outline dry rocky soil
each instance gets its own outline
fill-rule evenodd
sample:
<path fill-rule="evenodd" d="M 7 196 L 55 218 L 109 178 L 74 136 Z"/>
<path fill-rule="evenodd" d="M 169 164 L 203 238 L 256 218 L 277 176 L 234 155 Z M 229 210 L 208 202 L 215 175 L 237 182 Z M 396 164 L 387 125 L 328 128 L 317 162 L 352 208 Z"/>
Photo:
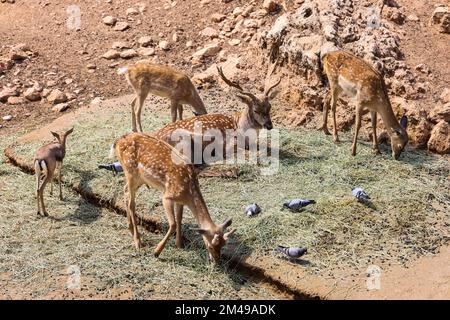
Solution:
<path fill-rule="evenodd" d="M 276 69 L 268 81 L 281 77 L 279 92 L 273 103 L 272 117 L 276 126 L 287 128 L 305 127 L 316 131 L 320 125 L 323 99 L 327 89 L 320 81 L 320 55 L 336 48 L 344 48 L 365 59 L 384 75 L 395 113 L 408 116 L 411 147 L 438 154 L 448 161 L 450 146 L 450 2 L 446 0 L 399 0 L 395 1 L 355 0 L 283 0 L 241 0 L 136 0 L 50 1 L 0 0 L 0 142 L 18 132 L 27 133 L 45 126 L 62 116 L 82 110 L 108 113 L 110 109 L 99 108 L 103 101 L 118 97 L 123 104 L 132 90 L 123 78 L 117 74 L 117 69 L 143 59 L 175 66 L 191 76 L 201 96 L 213 97 L 217 91 L 227 92 L 212 99 L 214 110 L 232 111 L 241 109 L 228 89 L 217 77 L 214 66 L 221 65 L 228 76 L 256 92 L 264 89 L 267 68 L 270 62 L 277 61 Z M 330 285 L 330 279 L 310 277 L 304 291 L 325 298 L 373 299 L 450 298 L 450 249 L 444 245 L 436 255 L 423 256 L 407 266 L 397 266 L 383 270 L 383 285 L 380 290 L 369 291 L 354 285 L 355 277 Z M 36 277 L 35 281 L 19 281 L 13 278 L 12 271 L 0 268 L 0 298 L 108 298 L 125 299 L 135 297 L 132 287 L 110 289 L 99 294 L 88 289 L 73 292 L 57 289 L 51 293 L 39 294 L 39 290 L 52 285 L 59 288 L 65 277 Z M 299 296 L 259 279 L 255 284 L 238 292 L 225 286 L 223 298 L 291 298 Z M 338 127 L 343 130 L 350 130 L 354 122 L 352 104 L 341 101 L 338 107 Z M 155 294 L 139 293 L 138 298 L 168 298 L 165 282 L 155 286 Z M 370 120 L 365 117 L 362 135 L 365 140 L 370 140 Z M 184 288 L 180 292 L 191 298 L 209 298 Z M 118 219 L 108 224 L 126 229 Z M 188 267 L 174 267 L 174 271 L 184 273 Z M 381 136 L 386 135 L 381 119 L 379 123 Z M 146 262 L 138 260 L 133 263 L 133 269 Z M 160 104 L 156 105 L 159 112 L 169 112 Z M 0 170 L 0 190 L 5 184 Z M 274 279 L 278 278 L 276 272 L 266 271 Z M 224 281 L 218 275 L 217 286 L 221 286 Z M 149 102 L 143 112 L 150 112 L 151 107 Z M 357 274 L 356 279 L 364 278 L 365 274 Z M 221 298 L 217 292 L 212 298 Z M 380 16 L 381 3 L 385 4 Z"/>

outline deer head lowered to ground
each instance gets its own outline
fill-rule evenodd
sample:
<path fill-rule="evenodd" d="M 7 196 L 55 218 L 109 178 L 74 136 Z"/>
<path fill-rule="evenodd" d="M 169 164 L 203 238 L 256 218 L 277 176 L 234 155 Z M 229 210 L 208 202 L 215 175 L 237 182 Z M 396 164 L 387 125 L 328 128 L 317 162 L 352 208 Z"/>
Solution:
<path fill-rule="evenodd" d="M 139 133 L 132 133 L 122 137 L 115 141 L 113 148 L 123 168 L 126 179 L 126 184 L 125 188 L 126 194 L 128 225 L 137 249 L 141 248 L 142 244 L 137 227 L 135 209 L 135 197 L 140 186 L 145 185 L 158 189 L 162 194 L 162 200 L 169 226 L 168 232 L 157 246 L 154 252 L 155 256 L 159 256 L 172 234 L 176 231 L 176 244 L 180 249 L 183 245 L 182 236 L 182 218 L 184 205 L 188 207 L 198 222 L 199 228 L 195 229 L 202 236 L 210 257 L 214 262 L 219 262 L 221 249 L 226 243 L 235 230 L 226 230 L 232 223 L 231 219 L 227 219 L 223 224 L 217 225 L 212 221 L 200 189 L 198 181 L 193 165 L 187 163 L 185 158 L 167 143 L 145 134 Z"/>
<path fill-rule="evenodd" d="M 368 109 L 371 114 L 371 121 L 373 133 L 373 149 L 375 153 L 380 153 L 376 130 L 377 124 L 377 113 L 380 114 L 387 131 L 390 135 L 393 158 L 398 159 L 401 153 L 408 142 L 408 136 L 406 131 L 407 123 L 407 119 L 404 115 L 399 122 L 396 118 L 391 105 L 383 76 L 366 62 L 350 53 L 345 51 L 334 51 L 324 55 L 323 60 L 323 67 L 330 85 L 330 91 L 324 103 L 323 120 L 322 128 L 325 134 L 330 134 L 327 127 L 327 122 L 329 105 L 331 105 L 333 120 L 333 137 L 335 142 L 339 141 L 337 130 L 336 117 L 336 106 L 339 96 L 343 93 L 356 100 L 356 119 L 355 132 L 352 147 L 352 155 L 356 154 L 357 137 L 361 124 L 361 117 L 364 109 Z"/>
<path fill-rule="evenodd" d="M 136 62 L 133 66 L 120 68 L 119 67 L 118 74 L 125 74 L 128 81 L 133 88 L 136 95 L 131 104 L 132 110 L 132 131 L 137 131 L 142 132 L 141 113 L 145 100 L 149 93 L 159 96 L 171 99 L 171 114 L 172 122 L 177 121 L 177 111 L 179 120 L 182 120 L 183 109 L 182 105 L 187 104 L 193 107 L 196 115 L 206 114 L 207 112 L 203 102 L 196 89 L 187 75 L 170 67 L 156 64 L 149 61 L 144 60 Z"/>

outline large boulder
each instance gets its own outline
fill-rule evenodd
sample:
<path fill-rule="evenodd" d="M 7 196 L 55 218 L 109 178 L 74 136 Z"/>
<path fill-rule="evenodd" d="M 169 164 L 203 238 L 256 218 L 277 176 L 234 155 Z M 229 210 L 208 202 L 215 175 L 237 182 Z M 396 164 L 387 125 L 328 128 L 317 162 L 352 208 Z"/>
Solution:
<path fill-rule="evenodd" d="M 442 120 L 432 129 L 431 136 L 428 142 L 428 149 L 433 152 L 441 154 L 450 154 L 450 126 L 448 122 Z"/>

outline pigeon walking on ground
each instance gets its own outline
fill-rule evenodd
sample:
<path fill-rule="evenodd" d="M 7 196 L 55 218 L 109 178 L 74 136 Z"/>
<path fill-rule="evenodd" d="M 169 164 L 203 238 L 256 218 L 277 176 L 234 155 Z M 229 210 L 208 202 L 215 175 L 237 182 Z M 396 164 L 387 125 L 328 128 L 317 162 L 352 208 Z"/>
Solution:
<path fill-rule="evenodd" d="M 311 204 L 315 204 L 316 202 L 313 200 L 295 199 L 284 203 L 283 206 L 283 207 L 295 212 L 299 211 L 303 208 Z"/>
<path fill-rule="evenodd" d="M 104 169 L 110 171 L 112 171 L 115 176 L 118 172 L 123 172 L 123 169 L 120 163 L 121 162 L 114 162 L 114 163 L 102 165 L 103 164 L 99 165 L 98 166 L 99 169 Z"/>
<path fill-rule="evenodd" d="M 281 245 L 277 246 L 276 251 L 277 251 L 284 254 L 290 258 L 298 258 L 302 256 L 307 253 L 307 248 L 292 247 L 288 247 L 280 246 Z"/>
<path fill-rule="evenodd" d="M 245 208 L 245 213 L 250 217 L 259 214 L 261 212 L 261 208 L 255 203 L 253 203 Z"/>
<path fill-rule="evenodd" d="M 367 194 L 362 188 L 358 187 L 357 187 L 353 189 L 352 188 L 352 193 L 355 198 L 360 202 L 366 203 L 369 202 L 370 197 Z"/>

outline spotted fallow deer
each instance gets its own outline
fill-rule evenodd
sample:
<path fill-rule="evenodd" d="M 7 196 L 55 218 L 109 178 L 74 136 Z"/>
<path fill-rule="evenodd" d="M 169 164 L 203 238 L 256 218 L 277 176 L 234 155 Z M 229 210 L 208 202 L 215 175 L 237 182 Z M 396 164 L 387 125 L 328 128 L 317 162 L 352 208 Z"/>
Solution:
<path fill-rule="evenodd" d="M 34 165 L 36 177 L 36 194 L 38 211 L 38 215 L 48 216 L 44 203 L 43 194 L 46 185 L 49 181 L 51 186 L 50 195 L 53 191 L 53 177 L 56 167 L 59 167 L 59 196 L 60 200 L 63 200 L 61 183 L 62 173 L 62 166 L 66 151 L 66 142 L 67 136 L 73 132 L 73 127 L 67 131 L 60 134 L 51 131 L 52 135 L 59 141 L 44 145 L 37 150 L 34 159 Z"/>
<path fill-rule="evenodd" d="M 142 132 L 141 113 L 145 100 L 149 93 L 162 97 L 171 99 L 171 114 L 172 122 L 177 121 L 177 110 L 178 112 L 178 118 L 182 120 L 183 109 L 182 105 L 185 104 L 191 105 L 195 110 L 194 114 L 198 115 L 207 114 L 204 104 L 196 89 L 187 75 L 179 71 L 167 66 L 154 64 L 146 60 L 142 60 L 129 67 L 125 67 L 119 68 L 118 73 L 126 75 L 127 80 L 134 90 L 136 95 L 131 104 L 132 110 L 132 132 Z"/>
<path fill-rule="evenodd" d="M 167 233 L 155 249 L 154 253 L 157 258 L 164 248 L 171 235 L 176 231 L 176 244 L 180 249 L 183 245 L 182 234 L 182 218 L 184 205 L 188 207 L 198 222 L 199 228 L 195 230 L 202 236 L 211 260 L 219 262 L 221 250 L 235 230 L 225 231 L 233 222 L 229 219 L 220 225 L 216 225 L 211 218 L 201 192 L 196 174 L 193 165 L 187 163 L 186 158 L 168 144 L 162 141 L 143 133 L 131 133 L 116 140 L 112 150 L 117 156 L 124 170 L 126 181 L 125 189 L 126 193 L 128 225 L 137 249 L 141 248 L 142 244 L 137 227 L 135 209 L 135 199 L 138 188 L 143 185 L 158 189 L 162 194 L 162 201 L 166 214 L 169 226 Z"/>
<path fill-rule="evenodd" d="M 192 117 L 184 120 L 169 124 L 151 135 L 174 146 L 179 142 L 172 140 L 172 134 L 177 130 L 182 130 L 188 133 L 194 134 L 196 126 L 201 123 L 203 132 L 211 129 L 220 131 L 224 134 L 226 130 L 232 130 L 241 132 L 245 132 L 250 129 L 258 130 L 263 129 L 271 130 L 273 127 L 270 114 L 271 109 L 270 96 L 271 91 L 280 84 L 281 78 L 274 84 L 268 87 L 268 82 L 266 82 L 264 93 L 256 95 L 243 89 L 238 83 L 227 79 L 220 67 L 218 67 L 218 73 L 222 80 L 228 85 L 237 89 L 237 97 L 248 106 L 243 111 L 232 114 L 213 113 L 196 117 Z M 274 64 L 269 69 L 267 79 L 274 70 Z"/>
<path fill-rule="evenodd" d="M 322 128 L 325 134 L 330 134 L 328 130 L 327 123 L 329 106 L 330 104 L 333 118 L 333 137 L 335 142 L 339 141 L 337 130 L 336 117 L 336 106 L 339 96 L 343 93 L 356 101 L 356 119 L 355 132 L 352 147 L 352 155 L 356 154 L 357 137 L 361 126 L 361 117 L 364 110 L 369 110 L 371 114 L 371 121 L 373 132 L 373 149 L 376 154 L 380 153 L 376 130 L 377 124 L 377 113 L 379 113 L 390 136 L 393 157 L 397 160 L 408 141 L 408 136 L 406 131 L 407 123 L 406 115 L 402 117 L 399 124 L 393 111 L 389 98 L 386 86 L 382 75 L 372 67 L 365 61 L 346 51 L 333 51 L 324 55 L 323 60 L 323 65 L 324 71 L 328 79 L 330 87 L 330 91 L 324 103 L 323 112 L 323 123 Z"/>

